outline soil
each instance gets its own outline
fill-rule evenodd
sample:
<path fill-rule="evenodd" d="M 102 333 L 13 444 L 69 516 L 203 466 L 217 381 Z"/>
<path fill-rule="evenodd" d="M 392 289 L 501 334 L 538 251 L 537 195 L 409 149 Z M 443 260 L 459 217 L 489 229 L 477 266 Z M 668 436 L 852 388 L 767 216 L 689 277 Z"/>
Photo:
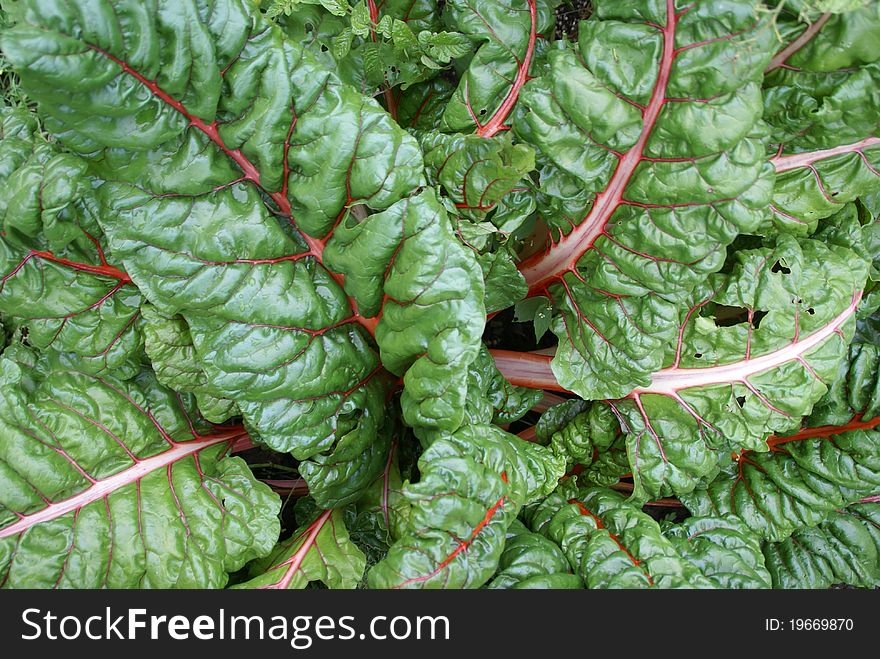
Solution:
<path fill-rule="evenodd" d="M 592 13 L 592 2 L 589 0 L 571 0 L 560 5 L 556 10 L 556 24 L 555 39 L 568 38 L 576 41 L 578 37 L 578 32 L 579 22 L 588 18 Z"/>

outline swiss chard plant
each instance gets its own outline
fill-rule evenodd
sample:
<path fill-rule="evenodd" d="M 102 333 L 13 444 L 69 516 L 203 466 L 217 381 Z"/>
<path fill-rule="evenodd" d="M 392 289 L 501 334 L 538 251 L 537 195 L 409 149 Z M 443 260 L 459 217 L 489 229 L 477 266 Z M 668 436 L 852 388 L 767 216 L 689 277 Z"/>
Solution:
<path fill-rule="evenodd" d="M 835 584 L 880 585 L 880 4 L 875 0 L 575 0 L 25 0 L 2 5 L 0 76 L 0 586 L 52 588 L 826 588 Z"/>

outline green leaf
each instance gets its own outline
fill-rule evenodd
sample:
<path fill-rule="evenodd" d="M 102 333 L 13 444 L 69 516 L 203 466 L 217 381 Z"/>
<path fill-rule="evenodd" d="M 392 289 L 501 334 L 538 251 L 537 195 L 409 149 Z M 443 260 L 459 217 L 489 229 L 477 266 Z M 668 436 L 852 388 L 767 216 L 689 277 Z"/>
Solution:
<path fill-rule="evenodd" d="M 729 466 L 707 487 L 683 496 L 682 500 L 693 513 L 702 515 L 732 513 L 742 518 L 754 532 L 771 541 L 782 541 L 798 529 L 817 525 L 838 509 L 880 491 L 880 416 L 864 407 L 855 412 L 847 409 L 847 402 L 840 398 L 840 385 L 833 386 L 806 428 L 787 436 L 774 436 L 767 442 L 771 452 L 740 451 L 733 464 Z M 870 406 L 873 402 L 870 392 L 858 386 L 866 382 L 876 382 L 876 371 L 866 375 L 861 350 L 851 349 L 850 381 L 854 386 L 852 402 Z"/>
<path fill-rule="evenodd" d="M 612 403 L 627 435 L 627 448 L 635 482 L 634 498 L 641 499 L 688 492 L 716 476 L 719 458 L 733 450 L 768 451 L 765 441 L 770 434 L 797 431 L 801 419 L 825 393 L 847 351 L 867 266 L 852 251 L 811 240 L 799 241 L 782 235 L 774 248 L 737 251 L 730 275 L 715 275 L 697 290 L 667 357 L 667 366 L 653 375 L 649 385 L 635 388 L 628 397 Z"/>
<path fill-rule="evenodd" d="M 508 251 L 502 250 L 495 252 L 489 252 L 476 256 L 482 270 L 485 294 L 484 303 L 487 315 L 507 308 L 521 301 L 528 291 L 525 282 Z"/>
<path fill-rule="evenodd" d="M 0 160 L 4 164 L 0 173 L 0 221 L 4 230 L 0 234 L 0 312 L 21 319 L 26 327 L 30 344 L 41 349 L 67 353 L 80 367 L 96 373 L 112 370 L 125 378 L 139 372 L 143 345 L 139 312 L 141 297 L 125 270 L 107 262 L 114 259 L 95 218 L 99 213 L 85 162 L 71 155 L 62 153 L 34 132 L 34 119 L 23 109 L 1 108 L 0 113 Z"/>
<path fill-rule="evenodd" d="M 876 92 L 880 76 L 880 46 L 877 38 L 880 22 L 876 1 L 858 9 L 832 16 L 824 23 L 819 20 L 809 27 L 797 14 L 785 11 L 780 15 L 779 26 L 783 41 L 768 70 L 765 82 L 764 116 L 771 129 L 774 148 L 790 154 L 850 144 L 875 134 L 880 120 L 880 99 Z M 787 47 L 806 33 L 809 40 L 793 52 Z"/>
<path fill-rule="evenodd" d="M 489 351 L 482 347 L 477 358 L 469 367 L 466 406 L 466 420 L 468 424 L 509 424 L 521 418 L 541 400 L 544 394 L 541 390 L 511 385 L 499 372 Z"/>
<path fill-rule="evenodd" d="M 322 455 L 321 466 L 344 439 L 346 456 L 362 451 L 375 470 L 381 463 L 377 441 L 389 380 L 383 368 L 405 376 L 404 406 L 411 423 L 454 429 L 461 421 L 467 364 L 476 357 L 485 316 L 480 274 L 475 259 L 458 244 L 432 191 L 413 196 L 423 184 L 419 146 L 374 101 L 345 85 L 314 58 L 307 45 L 289 42 L 250 5 L 218 0 L 208 14 L 187 0 L 174 13 L 146 5 L 135 29 L 107 4 L 93 22 L 67 3 L 49 2 L 63 20 L 47 22 L 48 4 L 28 2 L 23 22 L 2 36 L 2 46 L 46 117 L 46 126 L 70 148 L 84 155 L 101 179 L 102 224 L 114 251 L 151 304 L 165 316 L 185 319 L 198 360 L 221 397 L 233 400 L 263 443 L 303 460 Z M 337 245 L 357 239 L 371 257 L 381 247 L 382 266 L 355 274 L 326 268 Z M 333 498 L 318 502 L 326 507 L 351 499 L 379 473 L 362 472 L 357 480 L 335 481 Z M 193 56 L 182 66 L 175 55 L 181 47 Z M 374 333 L 384 360 L 381 364 L 369 336 Z M 130 29 L 138 34 L 133 42 L 122 32 Z"/>
<path fill-rule="evenodd" d="M 602 454 L 611 449 L 617 442 L 621 435 L 621 430 L 618 421 L 611 406 L 603 404 L 592 404 L 584 411 L 579 413 L 550 435 L 549 445 L 554 454 L 562 456 L 570 467 L 574 463 L 588 467 Z M 561 410 L 556 414 L 564 414 L 575 407 L 567 406 L 567 410 Z M 541 427 L 542 433 L 547 433 L 548 421 Z M 629 470 L 628 468 L 620 472 L 621 475 Z"/>
<path fill-rule="evenodd" d="M 450 135 L 434 132 L 418 135 L 425 154 L 425 162 L 430 182 L 442 186 L 462 217 L 477 221 L 484 218 L 495 209 L 496 204 L 512 190 L 524 176 L 534 168 L 534 152 L 530 147 L 520 144 L 515 145 L 508 139 L 486 139 L 473 135 Z"/>
<path fill-rule="evenodd" d="M 375 541 L 380 542 L 381 556 L 386 553 L 390 545 L 404 534 L 411 509 L 410 504 L 403 492 L 403 481 L 399 466 L 400 460 L 399 441 L 394 440 L 389 448 L 383 471 L 365 492 L 362 498 L 357 501 L 357 517 L 351 533 L 362 535 L 369 533 Z"/>
<path fill-rule="evenodd" d="M 209 380 L 196 355 L 189 329 L 184 319 L 179 316 L 169 318 L 164 316 L 152 305 L 144 303 L 141 308 L 144 324 L 144 337 L 145 349 L 159 382 L 175 390 L 194 394 L 202 415 L 212 423 L 222 423 L 234 416 L 238 416 L 240 412 L 234 402 L 220 396 L 220 392 Z"/>
<path fill-rule="evenodd" d="M 575 398 L 571 398 L 551 407 L 541 415 L 535 427 L 537 441 L 542 444 L 548 444 L 552 436 L 563 429 L 566 425 L 583 412 L 591 408 L 591 403 Z"/>
<path fill-rule="evenodd" d="M 520 522 L 515 520 L 508 530 L 508 535 L 496 574 L 486 587 L 490 589 L 573 589 L 582 588 L 580 577 L 573 573 L 565 555 L 559 547 L 542 535 L 530 531 Z"/>
<path fill-rule="evenodd" d="M 522 300 L 516 303 L 515 308 L 515 322 L 533 322 L 535 337 L 536 342 L 540 340 L 548 330 L 552 321 L 552 315 L 553 309 L 552 304 L 549 298 L 541 296 L 534 296 Z"/>
<path fill-rule="evenodd" d="M 679 524 L 669 525 L 664 534 L 676 544 L 682 556 L 708 578 L 715 588 L 740 589 L 770 588 L 772 584 L 762 556 L 760 541 L 751 528 L 734 516 L 720 517 L 690 517 Z"/>
<path fill-rule="evenodd" d="M 774 226 L 778 229 L 802 235 L 806 235 L 815 231 L 818 221 L 842 211 L 844 205 L 861 196 L 880 190 L 880 137 L 870 137 L 851 143 L 829 149 L 776 156 L 772 160 L 777 173 L 772 206 Z"/>
<path fill-rule="evenodd" d="M 650 374 L 662 368 L 665 348 L 674 341 L 677 308 L 695 287 L 723 266 L 727 248 L 739 233 L 752 233 L 763 221 L 772 189 L 772 166 L 765 161 L 760 80 L 769 57 L 770 26 L 756 1 L 700 3 L 699 8 L 668 16 L 666 6 L 656 3 L 637 10 L 630 3 L 598 2 L 589 21 L 580 23 L 577 51 L 563 43 L 549 52 L 547 70 L 524 86 L 513 127 L 520 139 L 536 148 L 539 164 L 547 161 L 567 178 L 556 185 L 577 189 L 589 204 L 583 215 L 559 215 L 559 208 L 538 209 L 550 218 L 552 233 L 549 247 L 520 263 L 532 296 L 548 294 L 558 312 L 552 327 L 560 340 L 552 368 L 561 385 L 587 399 L 616 398 L 649 381 Z"/>
<path fill-rule="evenodd" d="M 346 16 L 350 10 L 350 6 L 347 0 L 320 0 L 320 4 L 332 14 L 336 16 Z"/>
<path fill-rule="evenodd" d="M 398 19 L 393 19 L 391 26 L 391 37 L 395 50 L 402 53 L 409 54 L 420 51 L 420 44 L 417 36 L 406 22 Z"/>
<path fill-rule="evenodd" d="M 830 384 L 828 393 L 817 403 L 806 425 L 810 427 L 838 425 L 844 425 L 857 418 L 864 423 L 880 416 L 880 343 L 873 329 L 880 320 L 880 313 L 876 312 L 872 316 L 857 320 L 855 335 L 849 347 L 847 359 L 841 362 L 836 376 Z"/>
<path fill-rule="evenodd" d="M 382 15 L 391 17 L 406 23 L 416 33 L 426 30 L 431 31 L 438 31 L 442 26 L 438 4 L 438 0 L 385 0 L 379 5 L 379 10 Z"/>
<path fill-rule="evenodd" d="M 364 0 L 362 0 L 352 7 L 350 21 L 351 29 L 355 35 L 362 37 L 367 37 L 370 33 L 373 26 L 369 10 Z"/>
<path fill-rule="evenodd" d="M 569 562 L 588 588 L 690 588 L 737 587 L 756 588 L 769 587 L 770 579 L 765 570 L 759 544 L 744 525 L 732 518 L 692 518 L 680 529 L 669 527 L 664 535 L 658 523 L 614 491 L 591 487 L 578 493 L 574 487 L 565 486 L 538 505 L 526 511 L 527 523 L 533 531 L 540 533 L 562 548 Z"/>
<path fill-rule="evenodd" d="M 212 429 L 194 414 L 192 398 L 163 388 L 147 370 L 128 382 L 67 369 L 28 368 L 4 357 L 0 362 L 0 380 L 5 393 L 0 406 L 0 581 L 6 587 L 52 588 L 217 588 L 225 585 L 228 573 L 240 569 L 248 561 L 268 554 L 279 533 L 279 499 L 267 486 L 257 481 L 241 458 L 225 457 L 235 439 L 243 434 L 240 428 Z"/>
<path fill-rule="evenodd" d="M 429 189 L 357 224 L 343 222 L 336 229 L 325 253 L 326 264 L 345 277 L 345 290 L 356 302 L 360 313 L 370 316 L 382 312 L 375 334 L 384 367 L 396 375 L 404 374 L 404 390 L 401 400 L 405 421 L 414 426 L 454 431 L 461 424 L 466 393 L 467 366 L 476 358 L 485 321 L 482 280 L 478 265 L 470 251 L 457 243 L 445 212 L 434 191 Z M 384 277 L 384 287 L 376 288 Z"/>
<path fill-rule="evenodd" d="M 507 529 L 516 517 L 521 506 L 552 491 L 565 466 L 552 458 L 544 448 L 525 442 L 493 426 L 466 426 L 456 433 L 435 439 L 419 458 L 420 481 L 404 484 L 404 494 L 413 506 L 405 533 L 390 549 L 386 557 L 368 572 L 368 583 L 375 588 L 478 588 L 488 581 L 496 570 L 503 548 Z"/>
<path fill-rule="evenodd" d="M 880 582 L 880 506 L 876 503 L 852 505 L 843 511 L 832 513 L 826 521 L 816 527 L 797 531 L 788 539 L 779 543 L 765 543 L 764 548 L 765 561 L 775 588 L 798 588 L 826 589 L 835 584 L 846 584 L 866 588 L 876 588 Z"/>
<path fill-rule="evenodd" d="M 433 80 L 413 85 L 407 88 L 398 105 L 398 121 L 403 127 L 421 130 L 439 130 L 443 110 L 454 90 L 450 83 L 441 77 Z"/>
<path fill-rule="evenodd" d="M 538 46 L 539 35 L 551 35 L 554 28 L 554 10 L 560 0 L 449 0 L 446 4 L 449 22 L 477 45 L 477 51 L 460 80 L 456 92 L 444 114 L 444 122 L 448 130 L 459 132 L 475 130 L 479 136 L 490 137 L 509 127 L 506 123 L 532 70 Z"/>
<path fill-rule="evenodd" d="M 452 59 L 464 56 L 471 51 L 471 45 L 468 39 L 460 33 L 443 31 L 439 32 L 421 31 L 418 35 L 418 41 L 420 46 L 427 55 L 445 64 L 449 63 Z"/>
<path fill-rule="evenodd" d="M 319 582 L 331 589 L 354 589 L 362 578 L 365 566 L 365 556 L 350 539 L 341 510 L 324 510 L 308 525 L 297 530 L 290 539 L 278 544 L 269 556 L 251 565 L 250 572 L 253 578 L 236 588 L 275 589 L 302 589 L 314 582 Z"/>
<path fill-rule="evenodd" d="M 338 60 L 347 56 L 351 49 L 353 36 L 351 29 L 345 29 L 332 39 L 333 50 L 332 48 L 333 56 Z"/>

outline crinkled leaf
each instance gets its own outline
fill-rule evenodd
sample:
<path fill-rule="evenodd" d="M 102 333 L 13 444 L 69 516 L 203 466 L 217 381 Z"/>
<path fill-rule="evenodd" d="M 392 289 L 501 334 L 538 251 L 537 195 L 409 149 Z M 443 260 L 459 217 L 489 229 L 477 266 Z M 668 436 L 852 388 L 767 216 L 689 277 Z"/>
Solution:
<path fill-rule="evenodd" d="M 579 413 L 553 431 L 549 438 L 549 447 L 554 453 L 563 457 L 569 465 L 576 463 L 585 466 L 591 465 L 594 460 L 616 443 L 621 434 L 620 426 L 612 408 L 604 404 L 587 404 L 585 411 Z M 541 429 L 542 435 L 546 433 L 550 425 L 556 425 L 578 406 L 567 406 L 565 410 L 557 413 L 559 421 L 547 421 Z"/>
<path fill-rule="evenodd" d="M 269 556 L 251 565 L 250 572 L 253 578 L 237 588 L 274 589 L 301 589 L 313 582 L 319 582 L 331 589 L 351 589 L 356 587 L 363 575 L 365 564 L 365 556 L 350 539 L 341 510 L 325 510 L 309 525 L 297 530 L 290 539 L 278 544 Z"/>
<path fill-rule="evenodd" d="M 480 46 L 463 75 L 455 94 L 444 112 L 444 123 L 449 131 L 475 131 L 481 137 L 491 137 L 508 128 L 507 121 L 517 102 L 521 89 L 529 78 L 536 52 L 536 43 L 540 35 L 549 35 L 553 32 L 554 10 L 559 0 L 447 0 L 446 9 L 450 22 Z"/>
<path fill-rule="evenodd" d="M 331 268 L 345 276 L 345 290 L 356 302 L 360 313 L 371 316 L 382 312 L 376 331 L 383 366 L 394 374 L 404 374 L 404 389 L 401 400 L 405 420 L 411 425 L 453 431 L 461 424 L 467 387 L 467 365 L 476 359 L 485 322 L 482 280 L 478 265 L 471 252 L 456 242 L 444 208 L 430 189 L 356 224 L 342 223 L 336 227 L 324 257 Z"/>
<path fill-rule="evenodd" d="M 779 543 L 765 543 L 764 548 L 765 560 L 775 588 L 802 588 L 825 589 L 832 585 L 841 583 L 866 588 L 876 588 L 880 582 L 880 505 L 873 503 L 853 505 L 843 511 L 832 513 L 826 521 L 816 527 L 797 531 L 788 539 Z"/>
<path fill-rule="evenodd" d="M 829 391 L 815 407 L 808 421 L 807 426 L 845 425 L 857 417 L 864 422 L 880 417 L 880 344 L 875 328 L 880 318 L 880 313 L 876 313 L 871 316 L 857 321 L 855 335 L 848 351 L 848 358 L 841 363 L 836 376 L 829 386 Z"/>
<path fill-rule="evenodd" d="M 432 132 L 420 134 L 420 142 L 425 153 L 425 163 L 431 182 L 440 185 L 455 204 L 457 211 L 461 216 L 476 221 L 484 218 L 494 210 L 498 201 L 512 190 L 524 175 L 534 169 L 534 152 L 528 145 L 516 144 L 503 137 L 488 139 L 479 136 Z"/>
<path fill-rule="evenodd" d="M 477 263 L 455 240 L 429 192 L 409 200 L 422 183 L 422 160 L 416 143 L 373 102 L 346 85 L 314 59 L 306 46 L 288 41 L 249 6 L 226 0 L 215 0 L 210 12 L 200 12 L 194 2 L 184 2 L 174 11 L 138 3 L 101 6 L 98 15 L 86 17 L 84 8 L 50 1 L 59 19 L 49 21 L 46 3 L 27 3 L 22 22 L 2 36 L 2 46 L 46 118 L 46 126 L 70 148 L 87 155 L 96 173 L 108 181 L 101 190 L 106 209 L 99 218 L 115 251 L 151 303 L 167 316 L 183 316 L 207 376 L 223 397 L 233 399 L 264 442 L 303 460 L 327 451 L 355 431 L 360 446 L 370 446 L 384 413 L 386 386 L 382 368 L 366 334 L 374 329 L 390 361 L 384 366 L 408 379 L 404 402 L 410 420 L 456 427 L 468 361 L 476 356 L 484 316 Z M 345 294 L 342 273 L 324 268 L 324 252 L 343 236 L 374 235 L 381 243 L 386 266 L 368 275 L 372 290 Z M 355 205 L 369 217 L 353 227 Z M 193 56 L 184 63 L 174 56 L 182 48 Z M 371 307 L 369 319 L 358 306 L 362 299 Z M 348 276 L 345 286 L 367 285 Z"/>
<path fill-rule="evenodd" d="M 636 486 L 633 495 L 637 499 L 689 492 L 716 473 L 720 452 L 742 449 L 767 451 L 765 440 L 771 433 L 794 431 L 835 376 L 851 336 L 867 266 L 851 251 L 809 240 L 799 241 L 782 236 L 775 247 L 738 252 L 730 276 L 714 276 L 698 289 L 679 330 L 670 365 L 654 374 L 649 385 L 635 388 L 628 397 L 612 403 L 627 434 L 627 448 Z"/>
<path fill-rule="evenodd" d="M 769 439 L 770 453 L 739 452 L 734 463 L 728 467 L 707 487 L 681 497 L 694 514 L 732 513 L 738 515 L 758 534 L 774 542 L 786 539 L 796 528 L 816 526 L 836 510 L 880 490 L 880 414 L 878 410 L 878 349 L 873 342 L 863 342 L 857 339 L 849 346 L 849 359 L 843 361 L 831 384 L 828 392 L 816 407 L 805 428 L 789 436 L 775 436 Z"/>
<path fill-rule="evenodd" d="M 706 533 L 706 537 L 689 538 L 678 531 L 664 534 L 656 521 L 614 491 L 597 488 L 587 489 L 578 493 L 575 489 L 564 487 L 527 512 L 528 523 L 533 531 L 541 533 L 561 547 L 569 561 L 588 588 L 657 588 L 768 587 L 769 583 L 759 545 L 743 525 L 732 519 L 694 519 L 691 523 L 693 531 Z"/>
<path fill-rule="evenodd" d="M 498 571 L 486 587 L 490 589 L 572 589 L 583 588 L 580 577 L 572 573 L 567 558 L 560 548 L 542 535 L 529 531 L 520 521 L 514 521 L 508 530 L 507 539 L 499 561 Z"/>
<path fill-rule="evenodd" d="M 404 494 L 413 506 L 405 533 L 390 549 L 386 558 L 371 569 L 367 579 L 372 588 L 478 588 L 488 581 L 496 569 L 503 549 L 507 529 L 518 513 L 521 506 L 551 491 L 565 468 L 561 461 L 555 461 L 545 448 L 527 443 L 493 426 L 465 426 L 456 433 L 435 439 L 419 459 L 420 481 L 404 484 Z"/>
<path fill-rule="evenodd" d="M 489 351 L 482 347 L 476 360 L 470 365 L 468 375 L 468 388 L 465 413 L 468 424 L 508 424 L 521 418 L 541 400 L 544 393 L 540 390 L 513 386 L 499 372 Z"/>
<path fill-rule="evenodd" d="M 139 313 L 141 297 L 125 270 L 107 263 L 106 241 L 95 219 L 96 203 L 84 161 L 58 150 L 33 133 L 34 119 L 23 109 L 1 108 L 0 113 L 0 188 L 0 221 L 4 230 L 0 234 L 0 312 L 20 318 L 27 329 L 30 345 L 70 354 L 80 366 L 94 373 L 115 370 L 117 375 L 132 376 L 139 372 L 143 343 Z"/>
<path fill-rule="evenodd" d="M 389 546 L 403 535 L 410 512 L 410 504 L 403 492 L 403 480 L 400 473 L 398 444 L 395 440 L 389 448 L 382 474 L 366 490 L 357 503 L 357 518 L 352 530 L 352 534 L 361 534 L 370 533 L 372 537 L 382 544 L 382 556 L 386 552 Z"/>
<path fill-rule="evenodd" d="M 811 233 L 816 229 L 818 221 L 840 211 L 844 204 L 864 195 L 880 190 L 880 137 L 869 137 L 851 144 L 824 150 L 812 151 L 774 157 L 772 161 L 777 173 L 772 205 L 773 223 L 779 229 L 804 235 Z"/>
<path fill-rule="evenodd" d="M 524 87 L 515 128 L 520 137 L 537 148 L 540 161 L 549 160 L 590 202 L 583 216 L 548 216 L 554 238 L 546 249 L 520 264 L 532 295 L 549 294 L 559 314 L 552 327 L 561 340 L 552 367 L 561 385 L 585 398 L 618 397 L 648 380 L 661 367 L 666 346 L 675 339 L 676 303 L 723 264 L 727 247 L 739 233 L 750 233 L 762 223 L 772 188 L 772 167 L 766 162 L 759 124 L 762 110 L 760 81 L 769 57 L 769 24 L 757 2 L 704 1 L 676 12 L 673 1 L 642 6 L 611 1 L 594 3 L 594 15 L 580 26 L 577 51 L 563 44 L 549 53 L 549 69 Z"/>
<path fill-rule="evenodd" d="M 411 86 L 402 97 L 398 105 L 398 121 L 403 127 L 421 130 L 440 130 L 442 113 L 455 88 L 445 78 L 439 77 L 430 81 Z"/>
<path fill-rule="evenodd" d="M 880 8 L 875 0 L 871 0 L 854 11 L 819 19 L 810 24 L 799 20 L 799 16 L 785 11 L 780 15 L 779 28 L 783 38 L 779 51 L 770 64 L 765 82 L 764 116 L 772 131 L 771 142 L 790 154 L 850 144 L 876 134 L 880 117 L 880 96 L 877 91 L 880 80 L 880 41 L 876 38 L 880 27 Z M 803 44 L 792 52 L 791 45 Z"/>
<path fill-rule="evenodd" d="M 487 314 L 496 312 L 512 306 L 524 298 L 527 292 L 527 287 L 511 256 L 507 251 L 503 250 L 478 255 L 477 259 L 482 269 L 485 295 L 484 302 Z"/>
<path fill-rule="evenodd" d="M 695 566 L 716 588 L 737 589 L 771 588 L 772 584 L 762 556 L 760 540 L 745 523 L 733 516 L 720 517 L 690 517 L 679 524 L 669 525 L 663 533 L 677 545 L 683 558 Z"/>
<path fill-rule="evenodd" d="M 233 441 L 242 434 L 241 429 L 211 429 L 192 414 L 192 400 L 162 387 L 148 371 L 128 381 L 67 370 L 26 368 L 7 358 L 0 360 L 0 377 L 5 392 L 0 409 L 0 583 L 7 587 L 120 588 L 223 587 L 228 573 L 240 569 L 247 561 L 267 554 L 278 537 L 280 500 L 267 486 L 257 481 L 241 458 L 225 457 Z"/>
<path fill-rule="evenodd" d="M 196 355 L 189 329 L 184 319 L 178 316 L 169 318 L 163 315 L 152 305 L 144 303 L 141 309 L 143 318 L 144 346 L 158 380 L 164 385 L 178 391 L 192 393 L 198 402 L 199 410 L 206 419 L 214 423 L 220 423 L 240 414 L 236 404 L 229 399 L 220 397 L 220 393 L 209 380 Z"/>
<path fill-rule="evenodd" d="M 535 426 L 536 439 L 539 443 L 547 444 L 553 435 L 561 430 L 572 420 L 586 410 L 590 409 L 590 403 L 576 398 L 571 398 L 551 407 L 542 414 Z"/>

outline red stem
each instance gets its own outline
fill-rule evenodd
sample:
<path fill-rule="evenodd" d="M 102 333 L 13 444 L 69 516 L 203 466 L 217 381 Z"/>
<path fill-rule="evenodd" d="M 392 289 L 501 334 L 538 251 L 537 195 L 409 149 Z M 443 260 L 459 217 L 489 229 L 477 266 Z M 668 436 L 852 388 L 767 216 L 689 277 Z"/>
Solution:
<path fill-rule="evenodd" d="M 864 156 L 861 150 L 880 145 L 880 137 L 869 137 L 854 143 L 826 149 L 789 155 L 778 155 L 770 159 L 778 174 L 779 173 L 803 167 L 808 168 L 821 160 L 843 154 L 858 153 Z"/>
<path fill-rule="evenodd" d="M 308 495 L 309 491 L 308 485 L 304 479 L 301 478 L 297 479 L 260 479 L 278 493 L 283 495 L 304 496 Z"/>
<path fill-rule="evenodd" d="M 552 357 L 548 355 L 494 349 L 490 351 L 495 361 L 496 367 L 512 385 L 560 392 L 568 392 L 558 382 L 550 367 Z"/>
<path fill-rule="evenodd" d="M 825 438 L 856 430 L 870 430 L 876 428 L 880 423 L 880 416 L 875 417 L 866 421 L 862 421 L 862 414 L 857 414 L 850 421 L 845 424 L 839 425 L 827 425 L 803 429 L 797 433 L 789 436 L 772 436 L 768 438 L 767 443 L 772 448 L 779 445 L 794 441 L 816 438 Z"/>
<path fill-rule="evenodd" d="M 822 28 L 833 15 L 830 13 L 825 13 L 811 25 L 787 46 L 777 53 L 765 70 L 765 74 L 770 72 L 784 65 L 786 60 L 808 43 Z"/>
<path fill-rule="evenodd" d="M 125 272 L 111 265 L 96 265 L 86 264 L 69 260 L 65 258 L 59 257 L 47 251 L 38 251 L 32 250 L 25 259 L 25 261 L 33 257 L 39 258 L 66 266 L 76 270 L 83 271 L 98 275 L 114 278 L 126 284 L 132 283 L 130 276 Z"/>
<path fill-rule="evenodd" d="M 643 127 L 637 142 L 619 158 L 617 166 L 605 190 L 598 194 L 588 214 L 567 234 L 562 236 L 550 249 L 526 259 L 518 265 L 529 287 L 528 296 L 542 295 L 549 285 L 563 277 L 566 273 L 574 271 L 581 256 L 592 247 L 596 240 L 604 233 L 606 225 L 622 202 L 625 189 L 642 158 L 645 147 L 666 101 L 666 90 L 676 52 L 674 44 L 677 17 L 673 0 L 666 0 L 667 10 L 667 24 L 662 28 L 663 46 L 657 78 L 650 100 L 643 113 Z"/>
<path fill-rule="evenodd" d="M 537 21 L 537 15 L 536 0 L 527 0 L 531 22 L 529 38 L 526 51 L 518 67 L 517 74 L 507 95 L 501 104 L 486 124 L 481 125 L 477 122 L 478 127 L 476 134 L 481 137 L 491 138 L 501 132 L 510 128 L 504 124 L 515 106 L 522 88 L 529 79 L 529 72 L 534 53 L 537 37 L 536 27 Z"/>

